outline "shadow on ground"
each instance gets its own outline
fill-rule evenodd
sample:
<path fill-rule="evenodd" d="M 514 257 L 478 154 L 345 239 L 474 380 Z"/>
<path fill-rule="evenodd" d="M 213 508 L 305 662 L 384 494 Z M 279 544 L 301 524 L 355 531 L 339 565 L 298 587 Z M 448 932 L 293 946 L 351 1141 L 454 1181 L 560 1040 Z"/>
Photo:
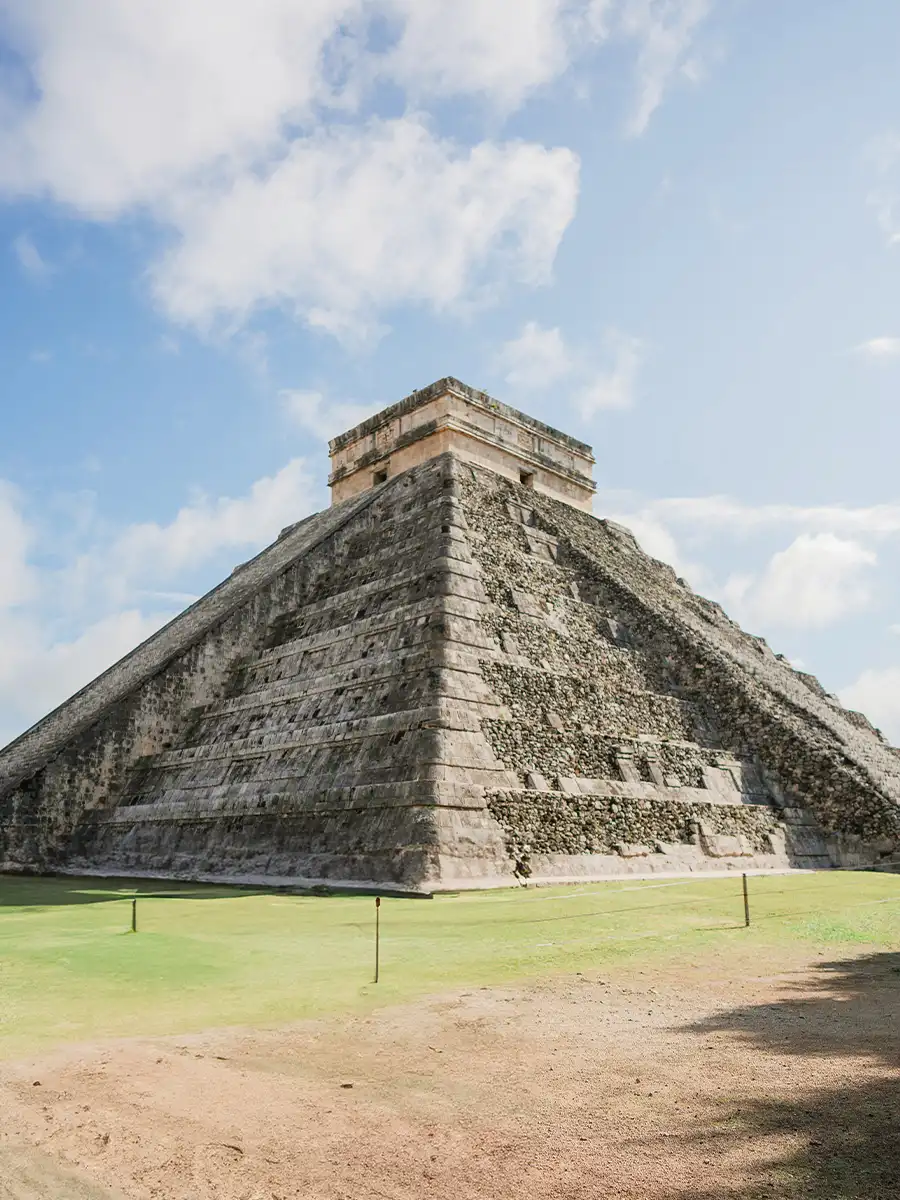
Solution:
<path fill-rule="evenodd" d="M 122 878 L 95 876 L 83 877 L 0 873 L 0 908 L 13 907 L 43 909 L 61 906 L 119 901 L 136 895 L 185 900 L 207 900 L 245 898 L 249 896 L 293 896 L 347 898 L 379 894 L 398 898 L 433 899 L 431 893 L 410 892 L 390 884 L 367 887 L 349 887 L 338 882 L 305 886 L 291 884 L 255 885 L 236 882 L 232 884 L 180 882 L 172 879 Z"/>
<path fill-rule="evenodd" d="M 135 895 L 190 900 L 206 900 L 243 897 L 249 895 L 268 894 L 269 890 L 184 883 L 146 879 L 84 878 L 53 876 L 0 875 L 0 908 L 13 907 L 47 909 L 60 906 L 117 902 Z"/>
<path fill-rule="evenodd" d="M 900 952 L 883 952 L 852 959 L 822 963 L 806 981 L 780 1003 L 735 1008 L 688 1027 L 691 1032 L 707 1035 L 724 1032 L 744 1041 L 748 1056 L 759 1050 L 778 1057 L 799 1056 L 809 1059 L 808 1084 L 788 1098 L 750 1099 L 733 1112 L 715 1137 L 723 1151 L 731 1151 L 737 1142 L 788 1135 L 795 1149 L 769 1162 L 766 1182 L 751 1183 L 727 1193 L 735 1200 L 767 1196 L 828 1198 L 832 1200 L 898 1200 L 900 1190 Z M 823 1061 L 837 1056 L 859 1059 L 872 1073 L 868 1081 L 835 1088 L 833 1078 L 822 1079 Z M 705 1192 L 702 1187 L 673 1195 L 672 1200 L 719 1200 L 722 1192 Z M 697 1140 L 709 1145 L 709 1129 L 697 1132 Z"/>

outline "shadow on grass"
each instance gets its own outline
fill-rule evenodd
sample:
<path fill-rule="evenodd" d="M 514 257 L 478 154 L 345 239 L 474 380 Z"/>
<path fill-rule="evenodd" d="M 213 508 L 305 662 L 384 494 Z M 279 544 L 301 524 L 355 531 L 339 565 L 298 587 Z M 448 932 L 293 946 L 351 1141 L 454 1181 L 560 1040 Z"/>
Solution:
<path fill-rule="evenodd" d="M 819 965 L 817 979 L 798 988 L 798 996 L 777 1003 L 732 1009 L 689 1027 L 695 1033 L 727 1032 L 744 1041 L 748 1056 L 759 1050 L 781 1056 L 796 1055 L 809 1059 L 808 1084 L 789 1099 L 750 1100 L 735 1112 L 729 1132 L 721 1135 L 723 1149 L 755 1139 L 787 1134 L 799 1139 L 800 1148 L 769 1163 L 766 1178 L 727 1193 L 734 1200 L 748 1200 L 762 1196 L 811 1197 L 832 1200 L 898 1200 L 900 1189 L 900 952 L 884 952 Z M 835 1056 L 861 1060 L 871 1069 L 871 1078 L 838 1089 L 818 1082 L 816 1061 Z M 701 1186 L 679 1195 L 686 1200 L 719 1200 L 720 1192 L 705 1192 Z"/>
<path fill-rule="evenodd" d="M 216 885 L 206 885 L 147 879 L 12 875 L 0 876 L 0 907 L 23 907 L 46 908 L 74 905 L 117 902 L 135 895 L 196 900 L 235 898 L 248 895 L 268 893 L 269 889 L 227 888 Z"/>
<path fill-rule="evenodd" d="M 43 909 L 63 906 L 112 902 L 137 896 L 186 900 L 211 900 L 244 898 L 252 896 L 288 896 L 345 898 L 373 894 L 421 899 L 432 899 L 429 893 L 408 892 L 387 883 L 383 887 L 359 888 L 342 887 L 340 883 L 304 887 L 297 885 L 273 886 L 241 884 L 193 883 L 173 880 L 126 877 L 74 876 L 46 876 L 0 873 L 0 909 L 7 907 Z"/>

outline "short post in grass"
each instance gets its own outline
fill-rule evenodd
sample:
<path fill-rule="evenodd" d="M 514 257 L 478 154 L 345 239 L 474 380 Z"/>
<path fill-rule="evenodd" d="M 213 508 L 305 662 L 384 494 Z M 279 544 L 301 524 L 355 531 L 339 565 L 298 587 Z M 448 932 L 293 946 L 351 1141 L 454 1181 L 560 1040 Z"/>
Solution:
<path fill-rule="evenodd" d="M 750 926 L 750 915 L 748 889 L 748 878 L 746 873 L 742 873 L 743 900 L 744 904 L 745 928 Z"/>
<path fill-rule="evenodd" d="M 131 933 L 137 933 L 137 899 L 136 897 L 131 900 Z"/>
<path fill-rule="evenodd" d="M 381 900 L 380 896 L 375 896 L 375 972 L 374 981 L 377 985 L 379 981 L 380 936 L 380 910 Z"/>

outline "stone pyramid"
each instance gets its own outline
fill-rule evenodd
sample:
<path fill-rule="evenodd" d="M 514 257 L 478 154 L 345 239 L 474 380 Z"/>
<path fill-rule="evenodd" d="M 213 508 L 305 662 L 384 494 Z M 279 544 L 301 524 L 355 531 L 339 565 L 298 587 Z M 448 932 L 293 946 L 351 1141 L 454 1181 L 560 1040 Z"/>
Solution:
<path fill-rule="evenodd" d="M 591 448 L 449 378 L 392 406 L 332 442 L 332 507 L 284 530 L 273 544 L 0 753 L 0 865 L 3 869 L 429 890 L 653 871 L 872 864 L 888 860 L 900 847 L 900 756 L 861 715 L 844 709 L 810 676 L 796 671 L 641 549 L 628 529 L 592 516 Z"/>

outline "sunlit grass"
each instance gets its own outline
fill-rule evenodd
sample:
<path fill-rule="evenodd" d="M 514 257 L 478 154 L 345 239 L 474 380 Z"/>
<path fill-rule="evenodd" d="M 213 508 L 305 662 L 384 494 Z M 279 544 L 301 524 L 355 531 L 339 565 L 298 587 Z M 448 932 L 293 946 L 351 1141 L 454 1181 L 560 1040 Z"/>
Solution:
<path fill-rule="evenodd" d="M 373 986 L 375 904 L 371 896 L 304 896 L 187 885 L 140 884 L 137 935 L 129 931 L 134 884 L 95 880 L 0 878 L 0 1053 L 7 1056 L 63 1042 L 109 1036 L 186 1032 L 212 1026 L 281 1024 L 299 1018 L 348 1012 L 458 986 L 496 984 L 636 960 L 684 959 L 719 962 L 726 971 L 729 956 L 758 948 L 761 956 L 785 945 L 833 947 L 837 943 L 896 946 L 900 939 L 900 875 L 844 872 L 750 878 L 752 927 L 745 930 L 740 878 L 634 881 L 447 895 L 430 900 L 382 900 L 381 982 Z"/>

